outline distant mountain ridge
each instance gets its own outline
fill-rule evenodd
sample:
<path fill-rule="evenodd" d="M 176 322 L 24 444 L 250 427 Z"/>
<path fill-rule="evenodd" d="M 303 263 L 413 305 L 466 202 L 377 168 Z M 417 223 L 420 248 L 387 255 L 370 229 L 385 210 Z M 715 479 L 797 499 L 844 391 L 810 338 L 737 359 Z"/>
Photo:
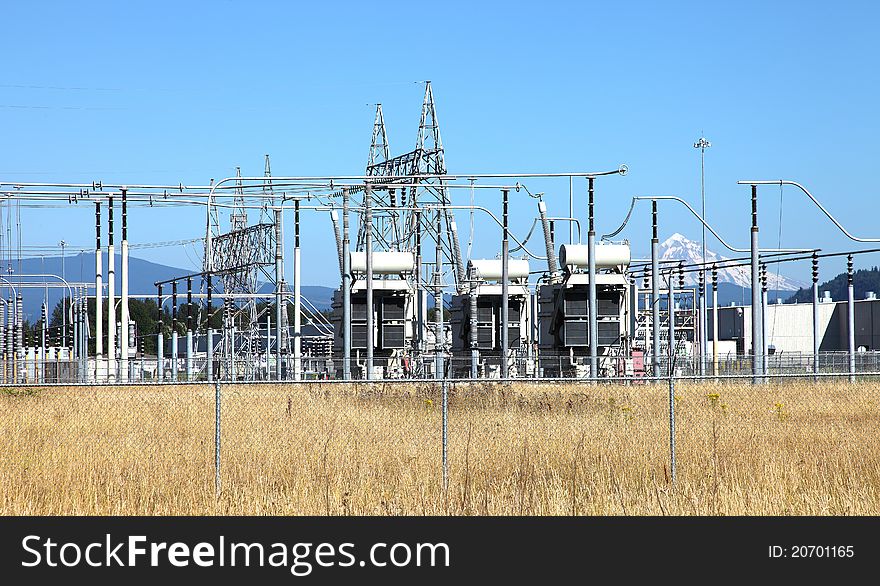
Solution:
<path fill-rule="evenodd" d="M 702 258 L 702 248 L 700 243 L 689 239 L 679 233 L 675 233 L 659 245 L 660 261 L 684 261 L 685 264 L 700 263 Z M 751 276 L 749 267 L 718 268 L 718 277 L 719 283 L 730 283 L 747 290 L 751 290 Z M 807 284 L 768 270 L 767 277 L 768 290 L 779 291 L 796 291 Z M 706 262 L 719 262 L 730 259 L 706 248 Z M 685 285 L 695 287 L 698 283 L 698 272 L 685 273 Z M 707 286 L 709 286 L 711 277 L 707 274 Z"/>
<path fill-rule="evenodd" d="M 95 256 L 94 251 L 65 256 L 62 263 L 62 257 L 24 258 L 21 262 L 21 275 L 51 274 L 63 278 L 70 283 L 82 282 L 95 283 Z M 155 282 L 193 273 L 192 270 L 178 268 L 151 262 L 129 255 L 129 290 L 132 295 L 156 294 Z M 58 287 L 30 287 L 23 290 L 23 311 L 25 319 L 34 322 L 39 319 L 44 295 L 47 299 L 50 312 L 61 299 L 66 290 Z M 116 272 L 115 287 L 117 296 L 121 294 L 121 259 L 117 253 L 115 268 Z M 15 284 L 19 279 L 15 278 L 19 264 L 14 260 L 12 273 L 5 272 L 5 278 Z M 105 253 L 103 264 L 104 274 L 103 278 L 105 287 L 107 283 L 107 258 Z M 43 282 L 42 278 L 24 278 L 20 279 L 29 282 Z M 10 291 L 0 283 L 3 295 L 8 296 Z M 60 283 L 59 279 L 47 278 L 46 283 Z M 90 289 L 90 294 L 94 294 L 94 289 Z"/>
<path fill-rule="evenodd" d="M 94 252 L 65 256 L 62 267 L 62 257 L 22 258 L 21 275 L 51 274 L 64 277 L 69 283 L 80 282 L 95 283 L 95 259 Z M 198 271 L 165 265 L 130 256 L 129 261 L 129 290 L 132 295 L 150 295 L 155 298 L 156 291 L 155 282 L 191 274 Z M 23 311 L 25 319 L 34 322 L 39 319 L 44 295 L 48 300 L 49 312 L 61 300 L 63 290 L 58 287 L 30 287 L 23 290 Z M 331 287 L 302 285 L 302 295 L 321 312 L 330 309 L 333 291 Z M 121 295 L 121 260 L 117 253 L 116 258 L 116 296 Z M 13 261 L 13 273 L 4 272 L 2 276 L 15 285 L 18 262 Z M 0 280 L 0 293 L 7 298 L 10 294 L 9 288 Z M 185 301 L 185 284 L 177 286 L 181 302 Z M 21 278 L 22 281 L 43 283 L 43 278 Z M 104 287 L 107 283 L 107 259 L 105 254 L 104 263 Z M 265 284 L 260 289 L 261 293 L 273 291 L 272 285 Z M 47 278 L 48 283 L 60 283 L 58 279 Z M 170 285 L 164 292 L 170 294 Z"/>

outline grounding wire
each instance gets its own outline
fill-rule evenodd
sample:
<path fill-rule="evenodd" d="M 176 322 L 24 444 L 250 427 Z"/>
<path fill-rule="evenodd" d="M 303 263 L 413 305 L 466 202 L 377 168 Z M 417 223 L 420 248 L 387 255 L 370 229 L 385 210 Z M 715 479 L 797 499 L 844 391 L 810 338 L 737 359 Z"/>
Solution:
<path fill-rule="evenodd" d="M 600 240 L 608 240 L 616 236 L 622 232 L 630 219 L 632 213 L 637 200 L 633 198 L 629 209 L 621 225 L 614 231 L 608 234 L 602 235 Z"/>
<path fill-rule="evenodd" d="M 520 244 L 509 251 L 511 253 L 517 252 L 523 249 L 530 239 L 537 224 L 537 219 L 533 219 L 533 223 L 529 231 L 526 236 Z M 547 260 L 546 259 L 541 260 Z"/>

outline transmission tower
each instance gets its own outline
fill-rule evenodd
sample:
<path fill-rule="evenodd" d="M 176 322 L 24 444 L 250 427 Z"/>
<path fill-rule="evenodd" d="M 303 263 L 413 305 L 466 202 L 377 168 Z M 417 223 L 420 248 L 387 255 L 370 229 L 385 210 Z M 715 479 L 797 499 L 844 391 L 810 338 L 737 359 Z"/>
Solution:
<path fill-rule="evenodd" d="M 401 236 L 399 218 L 400 213 L 398 209 L 401 196 L 405 199 L 404 188 L 391 190 L 372 190 L 372 204 L 375 209 L 372 213 L 373 219 L 373 230 L 374 248 L 389 250 L 401 250 Z M 367 168 L 367 174 L 370 175 L 370 169 L 379 167 L 389 161 L 389 147 L 381 103 L 377 105 Z M 364 211 L 359 212 L 358 234 L 356 250 L 363 251 L 366 240 L 366 228 Z"/>
<path fill-rule="evenodd" d="M 389 151 L 389 147 L 381 102 L 377 106 L 369 158 L 367 167 L 369 168 L 375 164 L 386 161 L 390 158 Z"/>
<path fill-rule="evenodd" d="M 247 212 L 245 206 L 244 198 L 241 179 L 240 167 L 236 166 L 236 183 L 235 196 L 233 202 L 234 207 L 230 217 L 230 229 L 234 231 L 240 230 L 247 226 Z"/>
<path fill-rule="evenodd" d="M 275 201 L 273 187 L 271 177 L 271 170 L 270 159 L 267 153 L 265 156 L 264 170 L 264 174 L 265 180 L 263 186 L 264 197 L 268 197 L 271 201 L 273 206 Z"/>
<path fill-rule="evenodd" d="M 255 193 L 261 202 L 258 222 L 249 225 L 247 200 L 256 198 L 246 195 L 239 167 L 236 167 L 236 178 L 233 190 L 233 203 L 228 226 L 223 226 L 215 198 L 209 197 L 210 211 L 204 263 L 204 270 L 221 279 L 224 293 L 227 297 L 223 336 L 218 350 L 225 359 L 220 362 L 226 365 L 228 378 L 251 380 L 257 376 L 260 355 L 264 350 L 261 346 L 256 297 L 262 282 L 275 283 L 275 276 L 270 269 L 274 266 L 275 236 L 275 225 L 270 209 L 274 201 L 274 193 L 271 186 L 269 160 L 266 155 L 262 192 Z M 245 294 L 233 298 L 234 294 Z"/>
<path fill-rule="evenodd" d="M 429 80 L 426 84 L 415 150 L 388 159 L 388 147 L 381 105 L 378 105 L 366 175 L 379 178 L 387 186 L 373 190 L 373 206 L 391 209 L 384 213 L 378 210 L 374 212 L 374 240 L 377 246 L 390 250 L 415 251 L 416 245 L 417 223 L 421 223 L 422 234 L 432 236 L 437 246 L 441 247 L 445 264 L 451 267 L 451 281 L 460 286 L 466 278 L 453 214 L 447 209 L 443 210 L 443 225 L 439 232 L 435 222 L 418 208 L 428 205 L 450 205 L 448 191 L 441 179 L 425 175 L 446 175 L 444 152 L 431 84 Z M 364 250 L 365 228 L 362 220 L 359 230 L 357 249 Z M 418 185 L 393 189 L 394 178 L 400 178 L 395 182 Z"/>

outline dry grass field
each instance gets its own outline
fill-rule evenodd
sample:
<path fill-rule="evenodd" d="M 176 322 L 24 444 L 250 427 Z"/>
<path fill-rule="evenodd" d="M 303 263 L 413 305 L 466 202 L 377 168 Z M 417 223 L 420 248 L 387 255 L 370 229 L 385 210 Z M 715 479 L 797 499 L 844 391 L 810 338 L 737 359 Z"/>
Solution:
<path fill-rule="evenodd" d="M 440 391 L 433 383 L 387 384 L 223 385 L 221 496 L 216 498 L 214 480 L 214 390 L 209 386 L 0 389 L 0 514 L 277 515 L 871 515 L 880 514 L 880 388 L 875 383 L 799 382 L 761 385 L 678 383 L 676 387 L 677 480 L 670 482 L 667 386 L 569 384 L 453 384 L 450 389 L 448 438 L 449 482 L 444 490 L 441 471 L 442 429 Z"/>

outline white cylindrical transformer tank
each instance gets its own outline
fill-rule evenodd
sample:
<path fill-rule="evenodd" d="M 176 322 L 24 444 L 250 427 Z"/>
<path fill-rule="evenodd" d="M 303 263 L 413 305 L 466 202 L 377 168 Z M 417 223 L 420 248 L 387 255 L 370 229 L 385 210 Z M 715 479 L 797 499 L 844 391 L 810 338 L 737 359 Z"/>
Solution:
<path fill-rule="evenodd" d="M 501 259 L 473 259 L 468 262 L 468 271 L 475 269 L 476 277 L 485 280 L 492 280 L 499 281 L 502 277 L 503 268 Z M 527 278 L 529 274 L 529 265 L 527 260 L 521 259 L 508 259 L 508 276 L 510 280 Z"/>
<path fill-rule="evenodd" d="M 405 273 L 414 271 L 415 265 L 415 258 L 413 253 L 409 252 L 385 251 L 377 251 L 372 253 L 372 270 L 374 274 L 394 274 Z M 352 251 L 350 254 L 351 272 L 355 272 L 366 273 L 366 252 L 360 251 Z"/>
<path fill-rule="evenodd" d="M 596 252 L 596 268 L 610 268 L 620 266 L 628 266 L 630 262 L 630 247 L 626 244 L 598 244 L 595 246 Z M 564 244 L 560 246 L 559 261 L 562 266 L 587 267 L 589 260 L 588 245 L 576 244 Z"/>

